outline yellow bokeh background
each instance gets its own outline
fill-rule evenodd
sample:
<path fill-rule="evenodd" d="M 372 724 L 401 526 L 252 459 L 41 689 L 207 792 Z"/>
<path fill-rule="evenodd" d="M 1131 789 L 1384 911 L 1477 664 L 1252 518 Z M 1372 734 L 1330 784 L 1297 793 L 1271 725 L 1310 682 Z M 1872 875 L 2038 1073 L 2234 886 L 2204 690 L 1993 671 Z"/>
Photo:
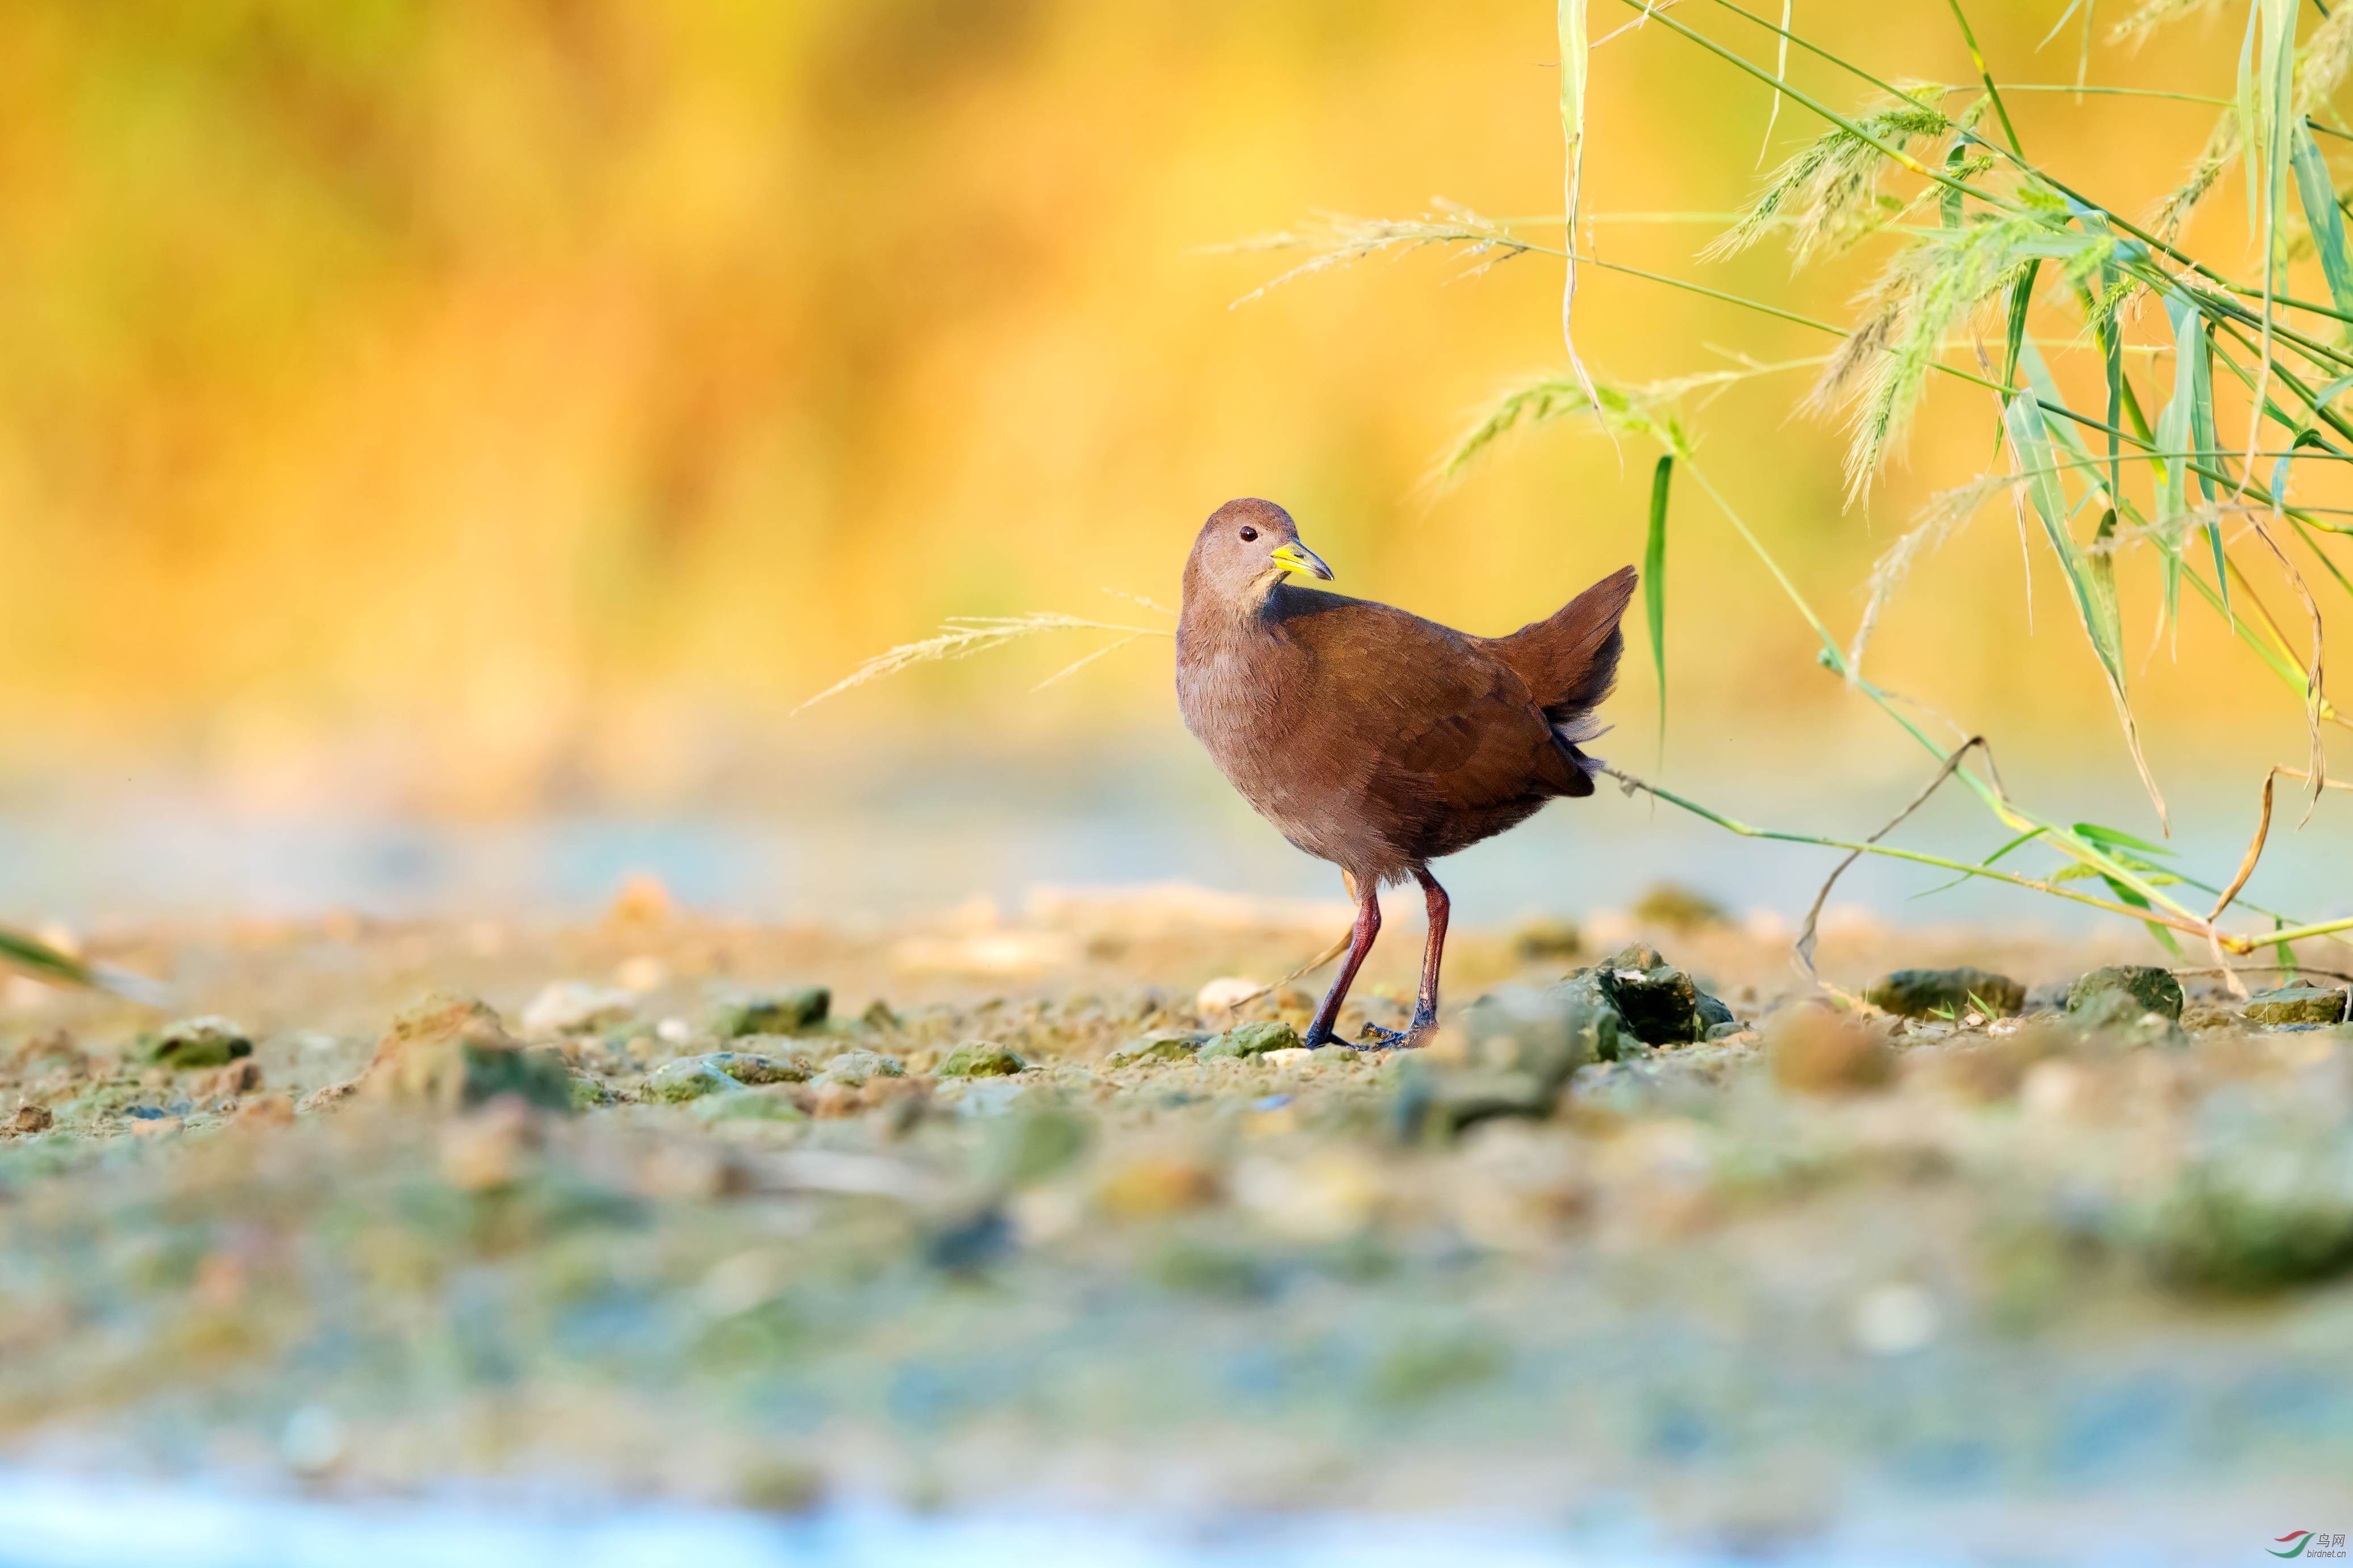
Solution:
<path fill-rule="evenodd" d="M 693 792 L 704 733 L 758 733 L 786 757 L 916 727 L 1050 742 L 1172 721 L 1165 644 L 1141 643 L 1031 695 L 1082 640 L 915 672 L 787 721 L 787 710 L 866 655 L 963 613 L 1149 616 L 1104 587 L 1169 600 L 1198 519 L 1233 494 L 1281 500 L 1350 589 L 1481 631 L 1510 628 L 1641 551 L 1650 456 L 1564 425 L 1514 443 L 1450 492 L 1425 484 L 1432 458 L 1503 387 L 1560 366 L 1557 261 L 1531 256 L 1466 279 L 1461 257 L 1381 258 L 1228 308 L 1289 259 L 1204 248 L 1332 211 L 1410 216 L 1441 196 L 1497 216 L 1557 211 L 1561 157 L 1552 10 L 1538 0 L 1419 5 L 1396 0 L 16 0 L 0 18 L 0 765 L 21 770 L 164 755 L 304 787 L 316 755 L 362 756 L 450 810 L 527 809 L 566 779 L 647 796 Z M 1970 726 L 2123 770 L 2109 704 L 2045 556 L 2028 617 L 2017 531 L 2000 504 L 1917 570 L 1873 652 L 1879 675 Z M 1933 491 L 1973 479 L 1990 458 L 1994 410 L 1984 392 L 1938 385 L 1901 460 L 1862 505 L 1842 504 L 1836 424 L 1794 415 L 1803 374 L 1739 386 L 1694 416 L 1703 461 L 1844 637 L 1873 561 Z M 1886 727 L 1811 665 L 1811 637 L 1695 489 L 1677 495 L 1669 598 L 1676 732 L 1704 756 L 1824 754 Z M 1757 183 L 1769 93 L 1656 24 L 1596 50 L 1587 199 L 1594 214 L 1734 207 Z M 2163 767 L 2302 751 L 2297 704 L 2192 601 L 2175 653 L 2152 643 L 2153 572 L 2123 565 L 2137 690 Z M 1825 339 L 1635 279 L 1590 272 L 1579 303 L 1580 346 L 1598 373 L 1621 382 L 1823 352 Z M 2029 149 L 2084 188 L 2137 213 L 2176 179 L 2214 121 L 2201 105 L 2043 93 L 2014 100 Z M 1791 277 L 1780 249 L 1699 263 L 1705 226 L 1600 222 L 1601 254 L 1843 321 L 1886 242 Z M 1946 7 L 1799 4 L 1799 29 L 1888 76 L 1961 82 L 1972 73 Z M 2236 23 L 2213 17 L 2091 56 L 2091 79 L 2229 94 Z M 2073 80 L 2076 30 L 2039 47 L 2058 5 L 1979 5 L 1983 43 L 2005 79 Z M 2245 218 L 2234 176 L 2190 231 L 2200 250 L 2243 273 Z M 1672 14 L 1763 62 L 1770 38 L 1722 7 L 1690 0 Z M 1844 106 L 1858 86 L 1800 55 L 1791 79 Z M 1635 668 L 1620 703 L 1647 730 L 1651 675 Z M 1785 102 L 1773 158 L 1820 128 Z"/>

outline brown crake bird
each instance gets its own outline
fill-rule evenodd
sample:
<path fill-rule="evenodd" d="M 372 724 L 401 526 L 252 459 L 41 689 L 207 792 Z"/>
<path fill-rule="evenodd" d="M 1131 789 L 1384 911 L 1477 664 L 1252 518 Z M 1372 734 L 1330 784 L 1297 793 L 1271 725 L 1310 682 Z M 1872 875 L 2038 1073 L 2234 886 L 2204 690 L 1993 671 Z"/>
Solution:
<path fill-rule="evenodd" d="M 1638 579 L 1629 565 L 1587 589 L 1554 615 L 1502 638 L 1469 636 L 1392 607 L 1286 583 L 1293 572 L 1332 580 L 1332 570 L 1300 541 L 1292 517 L 1270 501 L 1244 499 L 1224 504 L 1203 525 L 1186 565 L 1175 678 L 1184 720 L 1238 791 L 1298 848 L 1340 867 L 1358 909 L 1345 961 L 1305 1036 L 1309 1046 L 1332 1042 L 1335 1016 L 1380 928 L 1377 889 L 1412 877 L 1426 892 L 1430 932 L 1415 1014 L 1404 1035 L 1366 1025 L 1367 1045 L 1419 1045 L 1435 1021 L 1449 901 L 1428 864 L 1523 822 L 1553 797 L 1591 795 L 1595 763 L 1577 746 L 1600 731 L 1591 714 L 1613 686 L 1623 641 L 1619 623 Z"/>

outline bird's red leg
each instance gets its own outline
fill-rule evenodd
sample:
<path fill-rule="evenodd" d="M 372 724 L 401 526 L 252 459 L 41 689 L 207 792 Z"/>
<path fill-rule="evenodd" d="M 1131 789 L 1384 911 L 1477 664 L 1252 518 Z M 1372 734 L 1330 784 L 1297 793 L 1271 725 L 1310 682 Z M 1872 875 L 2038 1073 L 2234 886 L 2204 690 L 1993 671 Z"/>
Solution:
<path fill-rule="evenodd" d="M 1449 897 L 1425 868 L 1417 868 L 1414 874 L 1425 891 L 1429 931 L 1419 990 L 1413 1017 L 1407 1031 L 1400 1033 L 1367 1024 L 1365 1031 L 1373 1044 L 1409 1048 L 1419 1045 L 1436 1023 L 1440 973 L 1451 908 Z"/>
<path fill-rule="evenodd" d="M 1318 1009 L 1303 1040 L 1310 1047 L 1336 1042 L 1332 1027 L 1356 975 L 1377 936 L 1381 921 L 1376 883 L 1362 889 L 1350 945 L 1339 973 Z"/>

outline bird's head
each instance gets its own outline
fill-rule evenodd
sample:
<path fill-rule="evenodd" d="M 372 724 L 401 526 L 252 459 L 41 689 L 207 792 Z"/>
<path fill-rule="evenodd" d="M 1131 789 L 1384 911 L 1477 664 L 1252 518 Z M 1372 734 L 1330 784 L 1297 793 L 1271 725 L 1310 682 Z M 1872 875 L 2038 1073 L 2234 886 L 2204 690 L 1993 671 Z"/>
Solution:
<path fill-rule="evenodd" d="M 1262 599 L 1289 573 L 1305 573 L 1327 582 L 1334 578 L 1330 568 L 1300 541 L 1293 520 L 1282 508 L 1260 499 L 1231 500 L 1215 511 L 1200 530 L 1186 569 L 1185 586 L 1187 598 L 1201 593 L 1228 602 L 1254 603 Z"/>

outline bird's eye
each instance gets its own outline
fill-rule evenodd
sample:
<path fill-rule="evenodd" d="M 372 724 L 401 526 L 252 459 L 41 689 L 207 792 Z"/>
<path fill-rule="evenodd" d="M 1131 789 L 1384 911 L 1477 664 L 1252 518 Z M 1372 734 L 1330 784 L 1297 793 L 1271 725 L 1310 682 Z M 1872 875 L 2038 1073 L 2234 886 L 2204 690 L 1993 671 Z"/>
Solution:
<path fill-rule="evenodd" d="M 1256 541 L 1259 536 L 1256 528 L 1245 526 L 1240 530 L 1240 537 L 1245 542 Z"/>

